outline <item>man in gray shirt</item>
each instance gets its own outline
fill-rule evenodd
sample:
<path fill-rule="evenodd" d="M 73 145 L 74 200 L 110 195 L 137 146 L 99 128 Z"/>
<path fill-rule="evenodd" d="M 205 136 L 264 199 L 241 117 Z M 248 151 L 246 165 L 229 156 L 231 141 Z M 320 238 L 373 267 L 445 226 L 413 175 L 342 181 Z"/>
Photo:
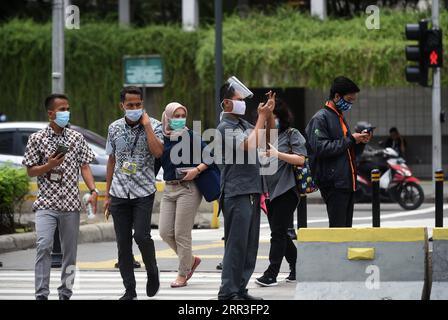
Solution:
<path fill-rule="evenodd" d="M 109 210 L 113 217 L 118 249 L 119 267 L 126 291 L 121 300 L 131 300 L 136 299 L 136 284 L 133 267 L 132 242 L 132 230 L 134 227 L 134 238 L 142 254 L 148 277 L 146 292 L 149 297 L 154 296 L 158 291 L 160 285 L 154 243 L 151 237 L 151 216 L 156 189 L 155 184 L 154 163 L 156 158 L 160 157 L 163 151 L 161 123 L 147 115 L 143 108 L 142 91 L 137 87 L 126 87 L 122 89 L 120 97 L 125 116 L 111 124 L 109 128 L 106 152 L 110 155 L 107 167 L 105 210 Z"/>
<path fill-rule="evenodd" d="M 260 172 L 260 165 L 256 151 L 259 140 L 259 130 L 265 128 L 266 122 L 271 123 L 273 104 L 273 98 L 265 104 L 260 104 L 258 111 L 258 119 L 255 127 L 240 117 L 245 114 L 245 104 L 244 99 L 248 96 L 230 79 L 221 87 L 221 97 L 223 112 L 222 120 L 217 128 L 222 138 L 223 161 L 224 165 L 221 176 L 221 195 L 220 202 L 224 216 L 224 226 L 226 243 L 223 261 L 222 281 L 218 296 L 219 300 L 252 300 L 259 299 L 248 294 L 246 287 L 255 268 L 259 239 L 260 217 L 260 196 L 262 192 L 262 184 Z M 238 153 L 243 154 L 242 158 L 238 159 Z M 247 129 L 253 129 L 251 133 L 247 133 Z M 255 157 L 250 156 L 255 153 Z"/>

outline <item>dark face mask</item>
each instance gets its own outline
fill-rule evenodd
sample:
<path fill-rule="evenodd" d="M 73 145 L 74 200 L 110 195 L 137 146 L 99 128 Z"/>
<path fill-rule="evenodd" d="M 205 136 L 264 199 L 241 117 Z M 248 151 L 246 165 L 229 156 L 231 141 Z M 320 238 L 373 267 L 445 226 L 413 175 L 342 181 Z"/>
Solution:
<path fill-rule="evenodd" d="M 339 110 L 343 112 L 347 111 L 351 109 L 353 104 L 349 102 L 348 102 L 342 97 L 335 103 L 338 109 Z"/>

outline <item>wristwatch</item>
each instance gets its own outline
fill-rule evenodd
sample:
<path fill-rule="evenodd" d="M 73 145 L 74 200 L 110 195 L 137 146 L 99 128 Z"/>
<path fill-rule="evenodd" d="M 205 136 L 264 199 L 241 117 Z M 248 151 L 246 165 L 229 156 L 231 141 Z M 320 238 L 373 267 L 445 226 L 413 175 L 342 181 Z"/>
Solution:
<path fill-rule="evenodd" d="M 93 194 L 91 193 L 96 192 L 98 196 L 99 194 L 99 192 L 97 188 L 90 190 L 90 194 Z"/>

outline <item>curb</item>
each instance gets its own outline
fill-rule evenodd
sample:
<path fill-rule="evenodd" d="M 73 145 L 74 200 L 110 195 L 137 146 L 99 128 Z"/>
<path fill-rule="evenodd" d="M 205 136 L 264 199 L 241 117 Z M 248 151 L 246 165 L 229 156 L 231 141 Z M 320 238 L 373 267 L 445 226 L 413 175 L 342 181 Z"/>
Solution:
<path fill-rule="evenodd" d="M 97 224 L 89 224 L 80 226 L 78 241 L 78 244 L 86 243 L 115 241 L 115 233 L 113 223 L 99 223 Z M 34 232 L 9 235 L 4 235 L 0 236 L 0 254 L 8 252 L 23 250 L 35 248 L 36 244 L 36 233 Z"/>

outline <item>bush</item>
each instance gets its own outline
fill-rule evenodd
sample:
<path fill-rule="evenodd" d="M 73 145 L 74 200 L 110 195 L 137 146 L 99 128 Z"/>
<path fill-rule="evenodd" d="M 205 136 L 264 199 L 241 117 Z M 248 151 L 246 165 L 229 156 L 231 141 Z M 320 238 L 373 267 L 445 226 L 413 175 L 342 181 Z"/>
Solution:
<path fill-rule="evenodd" d="M 8 165 L 2 165 L 0 168 L 0 234 L 15 233 L 14 222 L 14 210 L 16 206 L 20 205 L 29 189 L 29 178 L 25 169 L 12 167 Z"/>

